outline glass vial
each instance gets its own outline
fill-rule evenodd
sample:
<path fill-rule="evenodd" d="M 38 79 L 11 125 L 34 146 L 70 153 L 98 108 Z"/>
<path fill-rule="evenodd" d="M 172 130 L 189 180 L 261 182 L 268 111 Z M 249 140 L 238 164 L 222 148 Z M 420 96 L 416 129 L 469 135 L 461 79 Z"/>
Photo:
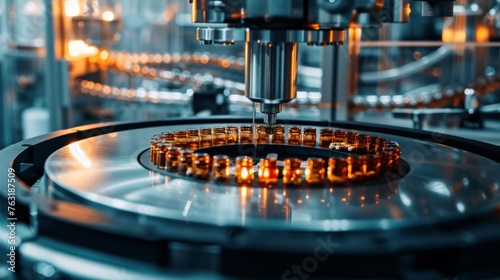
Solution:
<path fill-rule="evenodd" d="M 312 128 L 308 127 L 306 128 L 304 128 L 303 143 L 304 146 L 309 146 L 313 147 L 316 146 L 316 142 L 317 134 L 316 136 L 317 131 L 316 128 Z"/>
<path fill-rule="evenodd" d="M 170 145 L 169 144 L 164 142 L 159 142 L 161 143 L 157 143 L 156 152 L 157 150 L 156 160 L 156 164 L 159 169 L 165 169 L 167 165 L 167 153 Z"/>
<path fill-rule="evenodd" d="M 267 133 L 264 125 L 259 125 L 257 128 L 257 144 L 268 144 L 270 139 L 269 135 Z"/>
<path fill-rule="evenodd" d="M 218 182 L 227 182 L 230 178 L 230 158 L 226 155 L 216 155 L 213 157 L 212 172 L 212 179 Z"/>
<path fill-rule="evenodd" d="M 210 176 L 210 155 L 206 153 L 195 153 L 194 155 L 193 170 L 193 174 L 195 178 L 199 179 L 208 180 Z"/>
<path fill-rule="evenodd" d="M 180 154 L 181 148 L 177 147 L 169 147 L 168 150 L 167 154 L 167 158 L 166 167 L 167 171 L 172 172 L 177 172 L 179 165 L 180 158 Z"/>
<path fill-rule="evenodd" d="M 385 150 L 385 152 L 390 152 L 391 154 L 392 160 L 390 160 L 391 165 L 387 169 L 393 172 L 396 173 L 399 171 L 400 163 L 401 151 L 401 147 L 399 146 L 388 146 Z"/>
<path fill-rule="evenodd" d="M 174 141 L 174 133 L 168 132 L 164 132 L 160 135 L 163 137 L 163 141 L 169 143 L 171 145 L 173 145 Z"/>
<path fill-rule="evenodd" d="M 297 158 L 286 158 L 284 162 L 283 171 L 283 184 L 288 185 L 300 185 L 302 182 L 302 176 L 303 172 L 301 166 L 302 160 Z"/>
<path fill-rule="evenodd" d="M 288 144 L 293 145 L 301 145 L 302 143 L 302 128 L 299 126 L 290 126 L 288 129 Z"/>
<path fill-rule="evenodd" d="M 200 140 L 200 148 L 209 147 L 213 145 L 212 136 L 212 129 L 210 128 L 202 128 L 199 130 Z"/>
<path fill-rule="evenodd" d="M 235 179 L 236 183 L 243 185 L 249 185 L 253 184 L 254 178 L 254 173 L 253 158 L 246 156 L 240 156 L 236 158 L 235 163 Z"/>
<path fill-rule="evenodd" d="M 227 126 L 226 131 L 226 143 L 229 144 L 237 144 L 239 139 L 239 131 L 237 126 Z"/>
<path fill-rule="evenodd" d="M 253 127 L 250 125 L 243 125 L 240 127 L 240 131 L 239 140 L 240 144 L 253 144 Z"/>
<path fill-rule="evenodd" d="M 174 146 L 183 149 L 187 148 L 186 147 L 186 131 L 182 130 L 176 130 L 178 131 L 174 131 Z"/>
<path fill-rule="evenodd" d="M 330 157 L 328 163 L 327 176 L 328 180 L 331 185 L 340 185 L 345 184 L 348 180 L 349 179 L 348 174 L 348 164 L 346 158 L 340 157 Z"/>
<path fill-rule="evenodd" d="M 274 129 L 272 141 L 273 144 L 285 144 L 285 138 L 286 138 L 285 134 L 285 130 L 283 125 L 276 125 Z"/>
<path fill-rule="evenodd" d="M 150 148 L 149 155 L 150 161 L 154 163 L 155 162 L 154 158 L 156 155 L 156 146 L 159 140 L 159 135 L 153 135 L 153 136 L 150 141 Z"/>
<path fill-rule="evenodd" d="M 323 184 L 325 176 L 325 169 L 324 167 L 325 163 L 324 159 L 320 158 L 308 158 L 307 161 L 305 173 L 306 181 L 306 183 L 310 185 L 314 185 Z"/>
<path fill-rule="evenodd" d="M 179 166 L 178 170 L 178 174 L 183 175 L 190 176 L 193 174 L 193 170 L 192 166 L 193 164 L 194 154 L 192 150 L 182 150 L 180 153 Z"/>
<path fill-rule="evenodd" d="M 320 130 L 320 138 L 319 143 L 320 147 L 328 148 L 332 142 L 333 138 L 333 129 L 325 128 Z"/>
<path fill-rule="evenodd" d="M 259 168 L 258 172 L 259 182 L 262 185 L 268 186 L 269 185 L 276 185 L 278 181 L 279 170 L 277 164 L 277 159 L 275 158 L 266 158 L 260 160 Z"/>
<path fill-rule="evenodd" d="M 362 154 L 366 154 L 370 151 L 371 137 L 370 135 L 358 135 L 357 138 L 355 149 L 356 152 Z"/>
<path fill-rule="evenodd" d="M 356 147 L 357 145 L 357 139 L 358 133 L 350 131 L 346 133 L 346 143 L 349 145 Z"/>
<path fill-rule="evenodd" d="M 335 130 L 334 132 L 334 136 L 331 143 L 338 144 L 336 145 L 348 142 L 346 140 L 347 136 L 347 132 L 342 130 Z"/>
<path fill-rule="evenodd" d="M 374 178 L 378 177 L 381 173 L 382 155 L 379 153 L 375 154 L 373 154 L 369 156 L 368 155 L 365 177 L 368 178 Z"/>
<path fill-rule="evenodd" d="M 226 128 L 224 127 L 214 127 L 213 130 L 213 145 L 217 146 L 226 144 Z"/>
<path fill-rule="evenodd" d="M 187 148 L 193 150 L 195 150 L 199 148 L 199 133 L 198 129 L 188 129 L 187 131 L 186 129 L 187 139 L 186 137 Z"/>

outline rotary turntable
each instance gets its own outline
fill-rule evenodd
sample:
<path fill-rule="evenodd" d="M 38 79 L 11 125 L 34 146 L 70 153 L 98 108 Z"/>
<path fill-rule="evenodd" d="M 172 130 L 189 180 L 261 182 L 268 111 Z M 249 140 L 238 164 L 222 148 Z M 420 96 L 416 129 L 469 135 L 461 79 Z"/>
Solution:
<path fill-rule="evenodd" d="M 498 147 L 452 136 L 352 123 L 292 121 L 276 125 L 272 137 L 262 129 L 253 130 L 249 119 L 188 119 L 156 122 L 98 125 L 74 128 L 16 144 L 2 151 L 4 170 L 11 166 L 16 172 L 17 261 L 19 278 L 48 277 L 122 279 L 216 279 L 253 278 L 312 279 L 385 277 L 400 278 L 485 277 L 499 275 L 497 262 L 500 246 L 500 228 L 499 223 L 500 187 Z M 339 132 L 356 137 L 339 141 Z M 8 196 L 7 189 L 2 189 L 2 196 Z"/>

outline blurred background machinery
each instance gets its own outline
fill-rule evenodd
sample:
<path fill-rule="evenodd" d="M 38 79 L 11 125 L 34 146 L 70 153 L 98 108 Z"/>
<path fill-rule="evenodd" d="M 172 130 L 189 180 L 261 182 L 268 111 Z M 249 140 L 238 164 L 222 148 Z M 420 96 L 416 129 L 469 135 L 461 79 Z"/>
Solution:
<path fill-rule="evenodd" d="M 196 20 L 198 25 L 192 23 L 189 1 L 157 0 L 67 0 L 63 1 L 33 0 L 8 0 L 0 6 L 2 115 L 3 133 L 0 143 L 2 147 L 26 138 L 63 128 L 89 123 L 113 120 L 124 121 L 192 116 L 225 115 L 251 115 L 252 103 L 244 97 L 245 77 L 244 40 L 230 38 L 232 47 L 222 46 L 229 37 L 240 35 L 221 29 L 222 18 L 228 7 L 208 7 L 208 11 L 222 11 L 210 18 Z M 422 129 L 441 130 L 498 144 L 498 102 L 500 55 L 500 2 L 493 0 L 460 1 L 389 1 L 380 9 L 371 9 L 351 19 L 330 20 L 334 33 L 306 34 L 309 38 L 296 40 L 301 47 L 297 50 L 296 99 L 288 98 L 283 105 L 282 118 L 345 120 L 384 123 Z M 268 5 L 255 1 L 248 13 L 284 14 L 298 11 L 277 11 L 278 3 Z M 260 100 L 259 94 L 266 85 L 260 82 L 254 85 L 252 100 Z M 455 17 L 421 17 L 434 13 L 451 11 Z M 258 13 L 251 9 L 258 6 L 267 7 Z M 199 45 L 196 36 L 204 43 L 216 43 L 209 46 Z M 286 88 L 281 88 L 275 93 L 285 94 Z M 225 1 L 213 1 L 214 5 L 222 5 Z M 267 36 L 253 31 L 254 37 Z M 204 21 L 213 24 L 207 29 Z"/>
<path fill-rule="evenodd" d="M 16 235 L 16 249 L 0 241 L 0 251 L 16 251 L 18 274 L 9 274 L 2 263 L 0 276 L 23 279 L 87 279 L 96 277 L 122 279 L 227 279 L 257 277 L 305 278 L 294 269 L 296 262 L 309 269 L 318 244 L 326 240 L 327 259 L 314 277 L 383 277 L 421 279 L 498 277 L 500 179 L 498 175 L 500 134 L 500 1 L 490 0 L 271 0 L 7 0 L 0 3 L 0 119 L 2 126 L 0 141 L 0 180 L 9 182 L 8 188 L 0 188 L 0 205 L 6 209 L 15 196 L 15 210 L 0 217 L 15 216 L 16 230 L 1 228 L 1 236 Z M 239 142 L 210 148 L 213 154 L 191 157 L 191 166 L 208 173 L 211 156 L 225 156 L 225 176 L 233 176 L 225 182 L 186 176 L 161 167 L 175 152 L 186 146 L 188 130 L 194 147 L 216 135 L 214 124 L 234 136 L 239 128 Z M 236 166 L 232 175 L 231 166 L 244 153 L 259 163 L 245 166 L 247 173 L 261 168 L 260 162 L 276 162 L 276 166 L 256 173 L 259 180 L 273 174 L 274 185 L 237 184 Z M 293 157 L 309 158 L 316 155 L 323 166 L 304 166 L 305 181 L 292 186 L 285 186 L 277 164 Z M 271 127 L 277 118 L 281 123 L 281 143 L 275 143 L 263 129 L 250 133 L 256 115 Z M 325 174 L 323 159 L 327 159 L 331 177 L 320 186 L 308 185 L 308 174 Z M 351 157 L 351 149 L 373 151 L 373 157 Z M 348 174 L 342 186 L 336 181 L 335 169 Z M 326 144 L 322 149 L 315 140 L 318 132 Z M 301 175 L 303 165 L 293 167 Z"/>

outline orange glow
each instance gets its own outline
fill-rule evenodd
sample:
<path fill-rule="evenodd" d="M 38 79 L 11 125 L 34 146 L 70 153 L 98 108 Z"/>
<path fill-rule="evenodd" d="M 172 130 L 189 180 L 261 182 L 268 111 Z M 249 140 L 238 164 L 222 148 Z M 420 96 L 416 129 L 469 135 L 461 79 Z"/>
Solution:
<path fill-rule="evenodd" d="M 154 57 L 154 62 L 160 64 L 162 61 L 162 55 L 160 54 L 156 54 Z"/>
<path fill-rule="evenodd" d="M 103 92 L 104 94 L 108 94 L 112 91 L 111 90 L 110 86 L 107 86 L 107 85 L 103 87 Z"/>
<path fill-rule="evenodd" d="M 241 178 L 243 179 L 247 179 L 249 174 L 248 171 L 248 169 L 246 168 L 242 168 L 241 173 Z"/>
<path fill-rule="evenodd" d="M 235 179 L 238 184 L 252 184 L 254 179 L 253 166 L 253 159 L 249 157 L 243 156 L 239 157 L 237 157 L 235 161 Z"/>
<path fill-rule="evenodd" d="M 259 182 L 263 184 L 270 185 L 276 184 L 278 180 L 279 170 L 277 166 L 277 160 L 274 158 L 264 158 L 266 159 L 261 159 L 258 173 L 259 175 Z"/>
<path fill-rule="evenodd" d="M 132 72 L 135 73 L 139 73 L 141 69 L 141 68 L 138 64 L 134 64 L 132 68 Z"/>
<path fill-rule="evenodd" d="M 200 58 L 200 62 L 204 64 L 207 64 L 209 61 L 209 56 L 205 54 L 203 54 Z"/>
<path fill-rule="evenodd" d="M 105 11 L 102 15 L 103 20 L 106 21 L 113 21 L 115 18 L 115 16 L 113 12 L 109 11 Z"/>
<path fill-rule="evenodd" d="M 269 178 L 269 170 L 267 169 L 266 168 L 263 175 L 265 178 Z"/>
<path fill-rule="evenodd" d="M 162 60 L 163 58 L 163 63 L 166 63 L 167 64 L 171 62 L 171 58 L 170 54 L 165 54 L 164 56 L 163 54 Z"/>
<path fill-rule="evenodd" d="M 141 53 L 139 57 L 139 62 L 143 64 L 149 63 L 148 62 L 148 55 L 145 53 Z"/>
<path fill-rule="evenodd" d="M 87 168 L 91 167 L 92 164 L 90 160 L 84 152 L 80 146 L 80 144 L 79 142 L 75 142 L 69 145 L 70 152 L 75 159 L 84 167 Z"/>
<path fill-rule="evenodd" d="M 225 68 L 229 68 L 231 64 L 229 59 L 225 59 L 221 61 L 221 66 Z"/>
<path fill-rule="evenodd" d="M 476 41 L 479 42 L 485 42 L 489 41 L 489 38 L 490 36 L 488 27 L 484 25 L 480 25 L 477 27 L 476 34 Z"/>
<path fill-rule="evenodd" d="M 109 54 L 108 51 L 104 50 L 100 53 L 100 58 L 103 60 L 105 60 L 109 58 Z"/>

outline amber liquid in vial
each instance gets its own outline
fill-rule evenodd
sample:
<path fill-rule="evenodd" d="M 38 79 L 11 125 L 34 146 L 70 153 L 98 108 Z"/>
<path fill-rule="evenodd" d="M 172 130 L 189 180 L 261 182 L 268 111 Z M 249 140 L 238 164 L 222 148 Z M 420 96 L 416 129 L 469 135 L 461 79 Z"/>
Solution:
<path fill-rule="evenodd" d="M 348 175 L 350 180 L 353 181 L 357 181 L 361 180 L 364 176 L 363 167 L 363 159 L 362 161 L 363 156 L 355 155 L 347 157 L 348 167 Z"/>
<path fill-rule="evenodd" d="M 217 146 L 220 145 L 225 145 L 226 143 L 226 131 L 225 127 L 214 127 L 213 130 L 213 145 Z"/>
<path fill-rule="evenodd" d="M 151 162 L 154 162 L 154 159 L 156 150 L 156 146 L 158 142 L 158 135 L 155 135 L 151 138 L 150 143 L 150 152 L 149 157 Z"/>
<path fill-rule="evenodd" d="M 227 126 L 226 129 L 226 143 L 229 144 L 237 144 L 239 140 L 239 130 L 237 126 Z"/>
<path fill-rule="evenodd" d="M 198 129 L 188 129 L 189 130 L 186 130 L 187 139 L 186 137 L 187 148 L 193 150 L 195 150 L 199 148 L 199 133 Z"/>
<path fill-rule="evenodd" d="M 166 167 L 167 171 L 172 172 L 177 172 L 180 160 L 180 154 L 181 148 L 177 147 L 169 147 L 168 149 L 167 156 L 167 160 Z"/>
<path fill-rule="evenodd" d="M 288 128 L 288 144 L 293 145 L 301 145 L 302 143 L 302 130 L 300 126 L 292 126 Z"/>
<path fill-rule="evenodd" d="M 240 136 L 239 134 L 240 139 L 239 140 L 240 144 L 253 144 L 253 127 L 249 125 L 242 125 L 240 128 Z"/>
<path fill-rule="evenodd" d="M 230 176 L 230 158 L 226 155 L 217 155 L 213 157 L 212 172 L 212 177 L 215 181 L 222 182 L 226 182 L 229 180 Z"/>
<path fill-rule="evenodd" d="M 162 145 L 166 144 L 166 143 L 159 141 L 154 144 L 153 153 L 153 158 L 152 160 L 153 164 L 157 166 L 158 164 L 158 157 L 160 149 L 160 145 Z"/>
<path fill-rule="evenodd" d="M 186 131 L 182 130 L 176 130 L 178 131 L 174 131 L 174 146 L 177 147 L 184 149 L 186 148 L 186 142 L 187 138 L 186 135 Z"/>
<path fill-rule="evenodd" d="M 270 138 L 265 129 L 265 126 L 263 125 L 258 125 L 257 128 L 257 144 L 268 144 L 270 140 Z"/>
<path fill-rule="evenodd" d="M 359 153 L 364 154 L 368 153 L 370 151 L 371 137 L 370 135 L 358 135 L 357 138 L 357 143 L 355 151 Z"/>
<path fill-rule="evenodd" d="M 320 132 L 320 136 L 319 145 L 322 147 L 329 147 L 332 142 L 333 138 L 333 129 L 325 128 L 327 129 L 321 129 Z"/>
<path fill-rule="evenodd" d="M 259 183 L 266 186 L 271 185 L 275 185 L 278 183 L 278 179 L 279 171 L 277 164 L 277 159 L 275 158 L 266 158 L 260 160 L 258 175 L 258 177 Z"/>
<path fill-rule="evenodd" d="M 283 184 L 288 185 L 300 185 L 302 182 L 302 176 L 303 172 L 301 166 L 302 160 L 297 158 L 286 158 L 284 162 L 283 173 Z"/>
<path fill-rule="evenodd" d="M 357 143 L 357 139 L 358 133 L 354 132 L 347 132 L 346 137 L 346 143 L 355 147 L 356 149 Z"/>
<path fill-rule="evenodd" d="M 392 152 L 392 162 L 391 160 L 392 166 L 391 164 L 390 170 L 396 173 L 399 171 L 400 163 L 401 152 L 401 148 L 398 146 L 390 146 L 385 149 L 386 153 L 387 151 Z"/>
<path fill-rule="evenodd" d="M 381 148 L 381 144 L 382 138 L 380 137 L 372 137 L 370 141 L 370 153 L 374 153 L 372 154 L 379 152 Z"/>
<path fill-rule="evenodd" d="M 310 185 L 314 185 L 323 184 L 325 176 L 325 169 L 324 167 L 325 163 L 324 159 L 320 158 L 308 158 L 307 161 L 305 174 L 306 176 L 306 183 Z"/>
<path fill-rule="evenodd" d="M 303 143 L 304 146 L 309 146 L 313 147 L 316 146 L 316 130 L 315 128 L 311 128 L 307 127 L 309 128 L 304 128 Z"/>
<path fill-rule="evenodd" d="M 345 143 L 347 142 L 346 137 L 347 139 L 347 132 L 342 130 L 335 130 L 334 132 L 334 136 L 332 140 L 332 143 L 338 144 Z"/>
<path fill-rule="evenodd" d="M 198 179 L 208 180 L 210 176 L 210 155 L 206 153 L 196 153 L 194 154 L 194 158 L 193 169 L 194 177 Z"/>
<path fill-rule="evenodd" d="M 193 160 L 194 156 L 193 151 L 189 150 L 182 150 L 180 153 L 179 166 L 178 170 L 178 174 L 182 175 L 186 175 L 188 176 L 192 175 L 193 171 L 193 167 L 192 166 L 194 161 Z"/>
<path fill-rule="evenodd" d="M 212 136 L 212 129 L 210 128 L 202 128 L 199 130 L 200 140 L 200 147 L 209 147 L 213 145 Z"/>
<path fill-rule="evenodd" d="M 238 184 L 249 185 L 253 184 L 254 179 L 254 175 L 253 158 L 245 156 L 240 156 L 235 159 L 235 180 Z"/>
<path fill-rule="evenodd" d="M 348 174 L 348 164 L 346 159 L 341 157 L 331 157 L 328 162 L 327 177 L 330 184 L 334 185 L 341 184 L 345 184 L 348 180 L 349 179 Z"/>
<path fill-rule="evenodd" d="M 165 169 L 167 165 L 167 154 L 169 146 L 169 145 L 170 144 L 162 142 L 164 143 L 158 143 L 157 146 L 157 158 L 156 156 L 157 163 L 157 167 L 160 169 Z"/>
<path fill-rule="evenodd" d="M 378 153 L 373 155 L 372 155 L 367 158 L 367 163 L 365 177 L 368 178 L 374 178 L 379 176 L 381 172 L 380 173 L 382 161 L 382 155 Z"/>
<path fill-rule="evenodd" d="M 285 129 L 283 125 L 276 125 L 274 129 L 272 141 L 273 144 L 285 144 L 285 140 L 286 136 L 285 133 Z"/>
<path fill-rule="evenodd" d="M 160 135 L 163 137 L 163 141 L 169 143 L 171 145 L 173 145 L 175 140 L 174 133 L 168 132 L 164 132 Z"/>

